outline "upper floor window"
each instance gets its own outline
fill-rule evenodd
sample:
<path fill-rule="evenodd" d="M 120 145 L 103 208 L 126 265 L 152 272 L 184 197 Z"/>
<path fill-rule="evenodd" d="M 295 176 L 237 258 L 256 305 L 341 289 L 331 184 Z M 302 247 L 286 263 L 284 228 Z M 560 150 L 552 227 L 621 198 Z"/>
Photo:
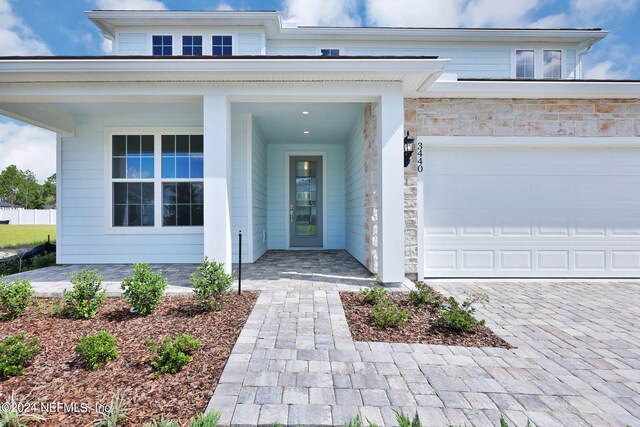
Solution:
<path fill-rule="evenodd" d="M 340 50 L 338 49 L 321 49 L 321 56 L 340 56 Z"/>
<path fill-rule="evenodd" d="M 182 37 L 183 44 L 182 51 L 182 55 L 187 56 L 202 56 L 202 36 L 186 36 L 186 35 Z"/>
<path fill-rule="evenodd" d="M 534 79 L 534 64 L 535 50 L 516 50 L 516 79 Z"/>
<path fill-rule="evenodd" d="M 218 35 L 212 37 L 212 56 L 232 56 L 232 36 L 228 35 Z"/>
<path fill-rule="evenodd" d="M 170 56 L 173 54 L 172 49 L 172 36 L 168 35 L 152 35 L 153 55 L 156 56 Z"/>
<path fill-rule="evenodd" d="M 543 78 L 548 79 L 562 79 L 562 50 L 543 50 Z"/>

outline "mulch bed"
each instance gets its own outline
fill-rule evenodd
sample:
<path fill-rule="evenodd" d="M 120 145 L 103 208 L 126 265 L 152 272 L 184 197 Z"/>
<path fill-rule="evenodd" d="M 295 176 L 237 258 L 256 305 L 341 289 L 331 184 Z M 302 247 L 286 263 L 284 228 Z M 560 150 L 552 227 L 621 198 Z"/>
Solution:
<path fill-rule="evenodd" d="M 108 404 L 116 391 L 124 391 L 126 397 L 131 401 L 129 426 L 137 426 L 161 416 L 184 423 L 191 417 L 203 412 L 216 386 L 234 344 L 257 298 L 257 292 L 245 292 L 240 296 L 234 294 L 229 296 L 221 312 L 199 312 L 191 297 L 165 297 L 157 310 L 147 317 L 132 314 L 121 298 L 108 298 L 94 320 L 73 320 L 53 315 L 51 309 L 60 299 L 40 299 L 30 306 L 25 316 L 9 322 L 0 322 L 0 339 L 25 331 L 28 337 L 38 336 L 40 352 L 24 375 L 0 381 L 0 394 L 6 396 L 15 390 L 20 398 L 30 394 L 28 401 L 35 402 L 84 404 L 93 409 L 97 403 Z M 149 363 L 150 355 L 146 340 L 150 338 L 158 342 L 166 336 L 176 333 L 188 333 L 200 340 L 203 346 L 194 353 L 192 361 L 179 373 L 156 376 Z M 73 350 L 81 337 L 105 329 L 115 337 L 120 354 L 118 358 L 97 371 L 90 371 L 81 366 Z M 60 412 L 46 413 L 47 420 L 41 425 L 72 426 L 86 426 L 99 417 L 94 413 L 65 413 L 61 407 Z"/>
<path fill-rule="evenodd" d="M 513 347 L 493 333 L 488 327 L 476 325 L 474 332 L 456 332 L 437 326 L 436 322 L 439 315 L 433 313 L 426 309 L 418 309 L 411 303 L 408 293 L 388 294 L 387 298 L 397 305 L 402 310 L 409 309 L 409 316 L 404 327 L 383 329 L 377 329 L 371 325 L 372 311 L 373 306 L 365 302 L 361 294 L 354 292 L 340 292 L 343 305 L 350 330 L 355 341 L 374 342 L 416 343 L 473 347 L 496 347 L 511 348 Z"/>

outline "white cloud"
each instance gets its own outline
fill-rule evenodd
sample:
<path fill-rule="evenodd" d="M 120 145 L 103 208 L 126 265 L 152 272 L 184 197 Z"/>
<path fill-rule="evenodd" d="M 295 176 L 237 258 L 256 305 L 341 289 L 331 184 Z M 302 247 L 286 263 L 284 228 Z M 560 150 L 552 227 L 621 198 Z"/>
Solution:
<path fill-rule="evenodd" d="M 103 37 L 101 45 L 101 49 L 103 54 L 109 55 L 113 53 L 113 41 L 109 39 Z"/>
<path fill-rule="evenodd" d="M 630 69 L 624 70 L 614 70 L 615 64 L 612 60 L 607 60 L 588 67 L 590 68 L 585 72 L 584 79 L 605 80 L 609 79 L 614 80 L 629 79 L 631 70 Z"/>
<path fill-rule="evenodd" d="M 357 0 L 326 0 L 322 1 L 314 0 L 285 0 L 285 16 L 287 21 L 292 21 L 300 25 L 337 26 L 358 26 L 360 22 L 357 9 Z"/>
<path fill-rule="evenodd" d="M 601 24 L 633 12 L 640 4 L 640 0 L 571 0 L 571 14 L 575 21 L 581 24 L 592 24 L 603 25 Z"/>
<path fill-rule="evenodd" d="M 224 1 L 220 1 L 222 2 L 219 2 L 216 8 L 216 10 L 221 11 L 230 11 L 234 10 L 232 6 Z"/>
<path fill-rule="evenodd" d="M 23 125 L 13 122 L 0 122 L 0 152 L 3 154 L 0 157 L 0 171 L 5 169 L 9 165 L 14 164 L 20 169 L 24 170 L 28 169 L 34 172 L 39 182 L 42 182 L 56 171 L 56 137 L 55 133 L 29 125 Z"/>
<path fill-rule="evenodd" d="M 12 7 L 9 0 L 0 0 L 0 55 L 6 56 L 17 55 L 21 56 L 30 55 L 50 55 L 51 53 L 45 43 L 41 41 L 25 23 L 21 18 L 14 14 Z"/>
<path fill-rule="evenodd" d="M 97 9 L 110 10 L 166 10 L 167 8 L 162 1 L 158 0 L 96 0 Z"/>

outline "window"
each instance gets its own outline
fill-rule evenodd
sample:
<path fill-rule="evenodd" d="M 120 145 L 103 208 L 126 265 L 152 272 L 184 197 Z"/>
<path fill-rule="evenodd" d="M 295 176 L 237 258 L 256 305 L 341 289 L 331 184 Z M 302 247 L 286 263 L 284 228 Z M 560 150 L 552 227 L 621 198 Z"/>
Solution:
<path fill-rule="evenodd" d="M 110 146 L 111 168 L 108 188 L 111 194 L 111 227 L 116 228 L 136 227 L 141 228 L 188 226 L 202 226 L 204 213 L 203 186 L 204 143 L 202 134 L 190 134 L 185 129 L 184 133 L 158 132 L 135 134 L 110 134 Z"/>
<path fill-rule="evenodd" d="M 534 50 L 516 50 L 516 79 L 534 79 L 534 58 L 535 54 Z"/>
<path fill-rule="evenodd" d="M 548 79 L 562 79 L 562 50 L 543 50 L 543 78 Z"/>
<path fill-rule="evenodd" d="M 153 56 L 170 56 L 173 54 L 172 49 L 172 36 L 168 35 L 152 35 Z"/>
<path fill-rule="evenodd" d="M 183 46 L 182 55 L 187 56 L 202 56 L 202 36 L 183 36 Z"/>
<path fill-rule="evenodd" d="M 338 49 L 321 49 L 321 56 L 340 56 L 340 50 Z"/>
<path fill-rule="evenodd" d="M 212 36 L 212 56 L 232 56 L 232 36 L 228 35 L 221 35 L 219 36 Z"/>

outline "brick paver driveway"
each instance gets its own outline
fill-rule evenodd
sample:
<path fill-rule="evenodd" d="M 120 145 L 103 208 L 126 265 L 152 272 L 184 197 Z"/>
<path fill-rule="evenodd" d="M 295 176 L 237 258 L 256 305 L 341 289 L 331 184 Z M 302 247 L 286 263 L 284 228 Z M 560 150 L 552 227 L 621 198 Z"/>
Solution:
<path fill-rule="evenodd" d="M 279 423 L 293 425 L 339 425 L 358 415 L 379 424 L 396 425 L 394 409 L 412 414 L 417 410 L 424 424 L 436 426 L 458 425 L 497 426 L 502 414 L 511 425 L 525 426 L 528 420 L 539 426 L 640 426 L 640 282 L 579 282 L 559 281 L 465 282 L 435 281 L 430 283 L 442 292 L 461 297 L 466 293 L 481 290 L 489 295 L 491 302 L 478 313 L 497 334 L 518 348 L 506 349 L 352 342 L 338 293 L 344 287 L 334 266 L 332 274 L 272 278 L 267 282 L 247 278 L 248 287 L 262 289 L 262 293 L 233 351 L 209 406 L 222 411 L 224 424 L 247 425 Z M 356 262 L 350 267 L 345 263 L 350 278 L 357 272 L 366 275 Z"/>

